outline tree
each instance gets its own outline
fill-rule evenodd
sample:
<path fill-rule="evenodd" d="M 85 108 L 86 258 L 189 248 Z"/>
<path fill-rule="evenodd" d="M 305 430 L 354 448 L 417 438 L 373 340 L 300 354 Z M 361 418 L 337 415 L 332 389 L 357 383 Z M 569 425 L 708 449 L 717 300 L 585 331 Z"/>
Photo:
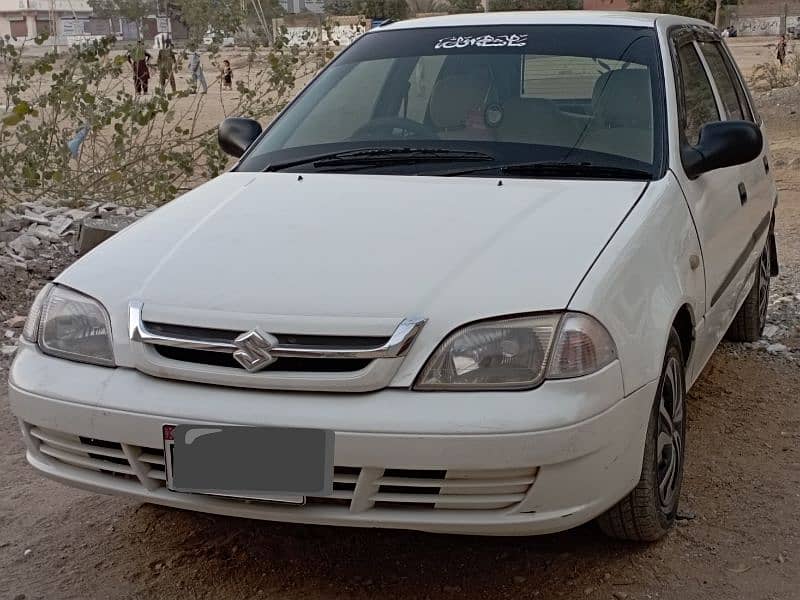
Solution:
<path fill-rule="evenodd" d="M 413 15 L 440 12 L 444 12 L 448 8 L 446 0 L 407 0 L 410 11 Z"/>
<path fill-rule="evenodd" d="M 449 0 L 450 9 L 449 10 L 450 13 L 465 13 L 478 12 L 482 10 L 480 0 Z"/>
<path fill-rule="evenodd" d="M 407 18 L 409 12 L 409 8 L 405 0 L 364 0 L 361 9 L 365 17 L 371 19 L 388 19 L 401 20 Z"/>
<path fill-rule="evenodd" d="M 559 10 L 580 9 L 582 6 L 582 0 L 489 0 L 489 11 L 496 11 L 538 10 Z"/>
<path fill-rule="evenodd" d="M 701 19 L 708 21 L 714 21 L 718 19 L 717 10 L 717 5 L 721 10 L 721 5 L 727 3 L 723 0 L 628 0 L 630 6 L 632 10 L 641 12 L 664 13 L 674 14 Z"/>
<path fill-rule="evenodd" d="M 91 6 L 95 15 L 101 18 L 111 19 L 122 18 L 136 24 L 138 37 L 142 36 L 142 23 L 144 18 L 155 12 L 155 3 L 151 0 L 88 0 L 89 5 Z"/>

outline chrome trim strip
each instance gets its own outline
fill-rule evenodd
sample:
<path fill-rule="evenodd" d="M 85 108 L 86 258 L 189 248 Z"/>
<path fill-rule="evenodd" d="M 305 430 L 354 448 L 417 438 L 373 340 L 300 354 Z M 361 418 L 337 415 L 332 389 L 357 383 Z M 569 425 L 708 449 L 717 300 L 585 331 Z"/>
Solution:
<path fill-rule="evenodd" d="M 426 318 L 406 318 L 399 324 L 390 338 L 386 343 L 378 347 L 369 348 L 343 349 L 293 345 L 275 346 L 269 350 L 270 355 L 277 358 L 363 359 L 394 358 L 405 356 L 414 340 L 427 322 Z M 192 350 L 209 351 L 232 354 L 241 348 L 235 343 L 221 341 L 164 336 L 149 331 L 144 324 L 142 316 L 143 302 L 134 301 L 129 304 L 129 337 L 132 341 L 150 345 L 160 345 Z"/>

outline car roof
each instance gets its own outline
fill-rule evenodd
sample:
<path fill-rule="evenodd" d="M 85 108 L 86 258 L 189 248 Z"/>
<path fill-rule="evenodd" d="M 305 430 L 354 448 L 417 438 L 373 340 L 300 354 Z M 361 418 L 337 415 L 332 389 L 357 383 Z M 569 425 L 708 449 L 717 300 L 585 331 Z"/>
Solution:
<path fill-rule="evenodd" d="M 440 27 L 495 25 L 606 25 L 650 27 L 687 24 L 711 27 L 707 22 L 680 16 L 622 11 L 574 11 L 529 11 L 470 13 L 412 19 L 396 22 L 371 30 L 376 31 Z"/>

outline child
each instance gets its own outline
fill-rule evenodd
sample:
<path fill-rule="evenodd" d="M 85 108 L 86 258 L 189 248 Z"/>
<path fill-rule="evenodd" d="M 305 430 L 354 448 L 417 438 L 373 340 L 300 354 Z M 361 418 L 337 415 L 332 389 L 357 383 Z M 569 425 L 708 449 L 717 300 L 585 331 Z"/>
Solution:
<path fill-rule="evenodd" d="M 232 90 L 232 79 L 233 77 L 231 65 L 229 60 L 223 60 L 222 76 L 223 90 Z"/>
<path fill-rule="evenodd" d="M 787 49 L 787 43 L 785 35 L 781 35 L 778 42 L 777 46 L 777 50 L 776 57 L 782 67 L 785 61 Z"/>

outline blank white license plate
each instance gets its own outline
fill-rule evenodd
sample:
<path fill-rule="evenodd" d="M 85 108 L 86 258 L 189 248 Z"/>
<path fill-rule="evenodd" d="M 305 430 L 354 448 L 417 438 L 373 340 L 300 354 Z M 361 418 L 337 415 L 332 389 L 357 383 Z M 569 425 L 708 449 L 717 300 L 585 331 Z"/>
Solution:
<path fill-rule="evenodd" d="M 298 504 L 304 504 L 306 496 L 326 496 L 332 494 L 334 435 L 332 431 L 296 428 L 190 425 L 165 425 L 163 429 L 165 450 L 165 464 L 168 488 L 173 491 Z"/>

